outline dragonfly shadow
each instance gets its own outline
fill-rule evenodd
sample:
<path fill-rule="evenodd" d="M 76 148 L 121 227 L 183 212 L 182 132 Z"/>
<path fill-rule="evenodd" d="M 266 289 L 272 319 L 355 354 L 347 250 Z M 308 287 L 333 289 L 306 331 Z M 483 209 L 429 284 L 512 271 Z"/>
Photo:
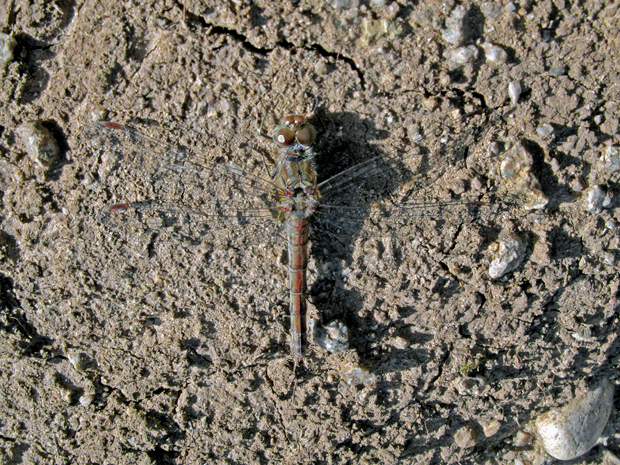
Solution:
<path fill-rule="evenodd" d="M 332 113 L 320 117 L 324 131 L 318 139 L 316 150 L 319 186 L 333 179 L 336 184 L 333 189 L 328 188 L 325 197 L 321 189 L 321 206 L 315 218 L 312 229 L 310 254 L 316 262 L 318 271 L 316 279 L 309 287 L 309 298 L 318 311 L 322 323 L 326 323 L 337 319 L 343 321 L 348 329 L 367 327 L 357 314 L 363 309 L 364 300 L 363 289 L 348 289 L 345 282 L 345 266 L 352 264 L 355 241 L 370 213 L 372 198 L 362 199 L 362 195 L 369 195 L 370 191 L 363 192 L 364 185 L 368 180 L 363 173 L 353 173 L 352 178 L 340 175 L 374 158 L 387 156 L 368 143 L 373 139 L 384 139 L 388 135 L 386 131 L 378 131 L 371 119 L 363 120 L 355 113 Z M 356 349 L 360 349 L 366 338 L 357 334 L 350 342 Z M 387 196 L 389 192 L 384 192 L 380 195 Z"/>
<path fill-rule="evenodd" d="M 400 153 L 388 153 L 372 142 L 388 138 L 389 132 L 376 127 L 372 119 L 362 119 L 355 113 L 335 113 L 324 116 L 325 132 L 318 137 L 317 152 L 318 179 L 321 196 L 313 226 L 311 254 L 317 264 L 318 273 L 309 290 L 309 297 L 319 314 L 323 324 L 336 320 L 342 320 L 349 330 L 350 346 L 355 349 L 363 361 L 371 357 L 369 352 L 377 334 L 387 334 L 386 324 L 376 321 L 374 309 L 363 308 L 372 293 L 372 289 L 352 288 L 347 282 L 347 276 L 356 270 L 351 270 L 356 254 L 356 248 L 368 249 L 367 253 L 381 260 L 386 251 L 375 233 L 374 223 L 389 219 L 395 225 L 395 219 L 406 225 L 408 216 L 431 204 L 409 203 L 408 208 L 392 208 L 388 199 L 405 187 L 411 194 L 433 182 L 441 175 L 440 166 L 431 164 L 430 150 L 417 145 L 415 155 Z M 391 257 L 393 267 L 400 266 L 400 258 L 397 253 Z M 411 146 L 410 141 L 404 141 L 404 146 Z"/>
<path fill-rule="evenodd" d="M 464 200 L 469 190 L 467 170 L 463 169 L 471 147 L 480 136 L 478 123 L 468 118 L 458 129 L 447 119 L 434 118 L 424 130 L 432 137 L 413 140 L 401 138 L 395 148 L 390 148 L 389 132 L 376 127 L 372 119 L 364 119 L 353 113 L 336 113 L 323 116 L 324 133 L 319 135 L 317 145 L 318 186 L 320 192 L 319 207 L 314 217 L 311 254 L 316 262 L 317 275 L 309 290 L 309 297 L 320 316 L 322 325 L 340 319 L 349 330 L 349 345 L 359 354 L 362 364 L 372 368 L 374 373 L 399 372 L 419 365 L 431 357 L 423 344 L 414 341 L 432 336 L 407 333 L 405 322 L 400 329 L 396 326 L 422 307 L 444 308 L 462 289 L 451 270 L 467 271 L 450 255 L 457 239 L 472 244 L 481 228 L 471 228 L 468 222 L 478 223 L 497 209 L 479 198 Z M 415 282 L 419 282 L 426 288 L 417 288 Z M 397 348 L 407 342 L 405 349 Z"/>

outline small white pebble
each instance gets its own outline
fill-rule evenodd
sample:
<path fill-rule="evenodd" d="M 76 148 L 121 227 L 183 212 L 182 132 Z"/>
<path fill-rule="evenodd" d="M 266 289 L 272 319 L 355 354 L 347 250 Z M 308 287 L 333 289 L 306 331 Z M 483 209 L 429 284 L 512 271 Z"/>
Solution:
<path fill-rule="evenodd" d="M 570 186 L 572 190 L 576 192 L 580 192 L 584 190 L 585 186 L 581 178 L 580 177 L 576 177 L 570 182 Z"/>
<path fill-rule="evenodd" d="M 454 382 L 454 386 L 458 393 L 463 396 L 473 396 L 477 397 L 481 395 L 484 390 L 488 387 L 487 381 L 483 378 L 479 376 L 474 377 L 463 377 L 459 378 Z"/>
<path fill-rule="evenodd" d="M 316 63 L 314 67 L 314 71 L 316 75 L 323 75 L 325 74 L 327 70 L 327 66 L 325 62 L 321 60 Z"/>
<path fill-rule="evenodd" d="M 554 130 L 553 126 L 549 123 L 545 123 L 537 128 L 536 131 L 539 136 L 543 138 L 545 138 L 553 134 Z"/>
<path fill-rule="evenodd" d="M 496 244 L 497 249 L 494 252 L 495 257 L 490 264 L 488 272 L 491 278 L 496 279 L 514 270 L 521 265 L 525 255 L 527 245 L 522 238 L 513 234 L 503 236 Z"/>
<path fill-rule="evenodd" d="M 456 433 L 454 437 L 454 441 L 456 445 L 462 449 L 466 449 L 474 447 L 478 442 L 478 432 L 473 426 L 468 424 L 460 428 Z"/>
<path fill-rule="evenodd" d="M 584 198 L 585 210 L 590 213 L 595 214 L 600 213 L 604 205 L 606 194 L 604 188 L 600 185 L 595 185 L 588 189 Z"/>
<path fill-rule="evenodd" d="M 509 84 L 508 89 L 509 96 L 513 105 L 517 104 L 520 97 L 522 91 L 522 87 L 520 82 L 516 80 L 515 81 L 511 81 Z"/>
<path fill-rule="evenodd" d="M 349 9 L 358 8 L 359 6 L 359 0 L 333 0 L 329 2 L 333 8 L 338 10 L 341 9 Z"/>
<path fill-rule="evenodd" d="M 560 76 L 565 74 L 567 69 L 566 68 L 565 66 L 557 66 L 559 67 L 554 67 L 550 69 L 549 73 L 550 75 L 555 77 Z"/>
<path fill-rule="evenodd" d="M 14 50 L 17 45 L 16 40 L 11 35 L 0 33 L 0 69 L 3 69 L 7 67 L 9 63 L 13 60 L 14 56 Z"/>
<path fill-rule="evenodd" d="M 487 61 L 493 64 L 501 65 L 506 63 L 508 56 L 507 52 L 501 47 L 497 45 L 490 43 L 482 43 L 481 46 L 485 53 L 485 57 Z"/>
<path fill-rule="evenodd" d="M 615 257 L 613 253 L 614 252 L 606 251 L 602 253 L 602 258 L 605 263 L 610 266 L 615 264 Z"/>
<path fill-rule="evenodd" d="M 614 172 L 620 169 L 620 147 L 613 145 L 609 145 L 606 149 L 603 155 L 603 160 L 605 164 L 605 169 L 610 172 Z"/>
<path fill-rule="evenodd" d="M 513 439 L 513 445 L 518 448 L 527 446 L 528 445 L 532 442 L 533 438 L 533 434 L 523 431 L 517 431 Z"/>
<path fill-rule="evenodd" d="M 438 106 L 438 99 L 434 97 L 428 97 L 430 98 L 425 98 L 422 102 L 423 105 L 427 110 L 432 111 Z"/>
<path fill-rule="evenodd" d="M 477 59 L 478 55 L 478 49 L 474 45 L 470 45 L 456 48 L 457 49 L 450 50 L 445 53 L 445 56 L 450 66 L 459 66 L 464 65 Z"/>
<path fill-rule="evenodd" d="M 499 431 L 501 427 L 501 423 L 496 419 L 484 419 L 479 422 L 483 429 L 483 433 L 486 437 L 490 437 L 494 435 Z"/>
<path fill-rule="evenodd" d="M 90 119 L 92 122 L 105 121 L 108 117 L 109 111 L 105 108 L 100 105 L 95 105 L 90 111 Z"/>
<path fill-rule="evenodd" d="M 560 166 L 559 162 L 557 158 L 551 158 L 550 164 L 553 171 L 555 172 L 559 171 L 560 167 Z"/>
<path fill-rule="evenodd" d="M 387 11 L 387 15 L 388 19 L 393 20 L 396 18 L 400 10 L 400 7 L 397 2 L 392 2 L 388 7 Z"/>
<path fill-rule="evenodd" d="M 376 379 L 376 375 L 360 365 L 356 363 L 355 364 L 351 364 L 345 367 L 345 371 L 342 373 L 344 377 L 349 385 L 358 385 L 369 384 L 374 383 Z"/>
<path fill-rule="evenodd" d="M 576 331 L 571 333 L 571 337 L 573 337 L 576 341 L 583 342 L 591 342 L 593 341 L 592 334 L 590 327 L 586 326 L 582 326 Z"/>
<path fill-rule="evenodd" d="M 58 156 L 60 151 L 58 144 L 53 134 L 39 121 L 31 121 L 18 126 L 16 130 L 22 141 L 27 153 L 35 163 L 41 167 L 49 167 L 55 160 Z"/>
<path fill-rule="evenodd" d="M 335 320 L 324 326 L 315 322 L 315 326 L 313 332 L 314 342 L 331 353 L 341 353 L 347 350 L 349 346 L 348 339 L 348 329 L 344 323 L 339 320 Z"/>
<path fill-rule="evenodd" d="M 82 407 L 87 407 L 91 405 L 95 398 L 95 394 L 89 393 L 90 394 L 85 394 L 81 396 L 80 395 L 79 401 L 80 405 L 84 406 Z"/>
<path fill-rule="evenodd" d="M 500 152 L 500 148 L 498 143 L 497 142 L 493 142 L 489 144 L 488 149 L 488 154 L 491 156 L 497 156 Z"/>
<path fill-rule="evenodd" d="M 397 336 L 390 341 L 390 344 L 397 349 L 402 350 L 406 349 L 409 345 L 409 341 L 401 336 Z"/>
<path fill-rule="evenodd" d="M 446 21 L 446 27 L 442 35 L 447 42 L 453 45 L 459 45 L 464 40 L 464 28 L 465 24 L 464 20 L 468 10 L 465 6 L 459 5 L 453 9 Z"/>

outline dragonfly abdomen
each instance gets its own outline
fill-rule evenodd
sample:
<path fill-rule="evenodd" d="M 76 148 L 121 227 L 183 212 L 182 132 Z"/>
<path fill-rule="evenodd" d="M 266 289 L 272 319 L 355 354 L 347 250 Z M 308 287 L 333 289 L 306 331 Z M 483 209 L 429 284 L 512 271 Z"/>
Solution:
<path fill-rule="evenodd" d="M 308 239 L 309 225 L 308 218 L 301 215 L 292 215 L 287 221 L 288 261 L 289 285 L 290 302 L 289 307 L 291 322 L 291 332 L 293 356 L 297 359 L 302 359 L 302 347 L 304 343 L 306 326 L 305 322 L 306 316 L 306 293 L 307 287 L 306 274 L 308 258 Z"/>

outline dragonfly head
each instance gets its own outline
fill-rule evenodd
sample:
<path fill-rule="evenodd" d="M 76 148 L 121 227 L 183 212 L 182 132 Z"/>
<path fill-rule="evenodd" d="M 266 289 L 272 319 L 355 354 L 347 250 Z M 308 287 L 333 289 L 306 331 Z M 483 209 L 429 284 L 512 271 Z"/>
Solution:
<path fill-rule="evenodd" d="M 317 133 L 315 127 L 307 121 L 306 117 L 301 115 L 290 115 L 281 120 L 274 130 L 272 138 L 280 148 L 291 150 L 309 148 L 314 143 Z"/>

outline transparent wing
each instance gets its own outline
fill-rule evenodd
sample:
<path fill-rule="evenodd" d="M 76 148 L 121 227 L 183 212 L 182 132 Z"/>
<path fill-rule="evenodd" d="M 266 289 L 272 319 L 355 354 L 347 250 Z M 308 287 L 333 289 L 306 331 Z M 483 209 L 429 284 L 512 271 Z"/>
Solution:
<path fill-rule="evenodd" d="M 461 187 L 468 184 L 465 160 L 471 157 L 470 148 L 476 144 L 476 140 L 486 135 L 486 131 L 480 132 L 479 122 L 468 120 L 470 127 L 457 130 L 446 127 L 441 135 L 432 139 L 429 146 L 420 145 L 411 147 L 406 153 L 377 155 L 343 170 L 319 182 L 320 204 L 316 217 L 317 229 L 342 237 L 354 235 L 369 236 L 373 228 L 368 223 L 380 224 L 393 232 L 401 231 L 417 222 L 419 228 L 432 230 L 442 223 L 458 224 L 475 220 L 490 218 L 507 205 L 507 201 L 501 204 L 494 198 L 483 198 L 480 192 L 469 192 Z M 334 159 L 349 158 L 348 154 L 333 153 L 330 157 Z M 450 191 L 451 186 L 459 187 L 463 194 L 457 195 Z M 347 151 L 347 147 L 341 146 L 337 149 Z"/>
<path fill-rule="evenodd" d="M 467 146 L 457 140 L 452 144 L 443 144 L 435 152 L 420 146 L 407 153 L 392 155 L 385 154 L 372 157 L 340 172 L 320 182 L 318 187 L 321 194 L 321 203 L 320 212 L 326 221 L 342 221 L 346 219 L 367 218 L 372 215 L 381 213 L 384 217 L 401 218 L 429 215 L 448 208 L 456 209 L 471 206 L 476 199 L 461 201 L 438 201 L 428 188 L 448 173 L 456 173 L 462 168 Z"/>
<path fill-rule="evenodd" d="M 97 122 L 87 126 L 83 133 L 85 139 L 94 149 L 102 151 L 102 162 L 99 174 L 116 197 L 126 202 L 109 206 L 101 210 L 100 219 L 106 226 L 129 235 L 164 228 L 172 228 L 193 238 L 199 238 L 211 230 L 221 228 L 233 230 L 246 223 L 253 223 L 268 236 L 280 227 L 272 219 L 278 217 L 279 209 L 278 200 L 282 193 L 280 188 L 267 179 L 256 175 L 246 169 L 227 161 L 197 154 L 159 142 L 131 127 L 109 122 Z"/>

